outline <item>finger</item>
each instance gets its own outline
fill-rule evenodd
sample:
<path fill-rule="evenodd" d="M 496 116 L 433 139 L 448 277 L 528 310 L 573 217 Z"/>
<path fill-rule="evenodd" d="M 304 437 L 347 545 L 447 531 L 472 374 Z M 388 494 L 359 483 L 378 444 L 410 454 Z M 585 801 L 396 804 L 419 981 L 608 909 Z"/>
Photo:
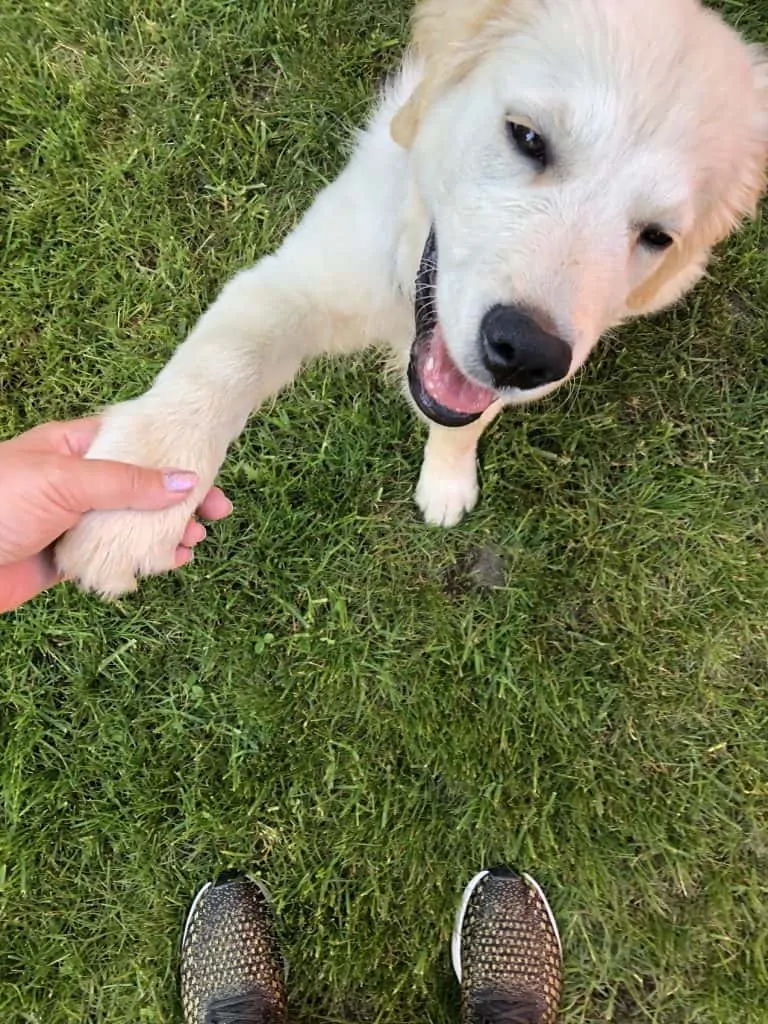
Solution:
<path fill-rule="evenodd" d="M 232 503 L 218 487 L 212 487 L 205 496 L 197 511 L 201 517 L 211 521 L 216 521 L 225 518 L 230 515 L 233 509 Z"/>
<path fill-rule="evenodd" d="M 68 455 L 84 455 L 90 447 L 98 432 L 101 419 L 97 416 L 69 421 L 54 421 L 42 424 L 14 438 L 10 443 L 29 451 L 37 451 Z"/>
<path fill-rule="evenodd" d="M 90 448 L 98 433 L 101 423 L 100 417 L 92 416 L 61 424 L 63 430 L 62 439 L 67 454 L 84 456 Z"/>
<path fill-rule="evenodd" d="M 48 552 L 25 559 L 20 562 L 0 567 L 0 613 L 15 609 L 58 581 L 59 577 Z"/>
<path fill-rule="evenodd" d="M 57 498 L 62 505 L 69 510 L 82 513 L 93 510 L 159 510 L 179 503 L 190 496 L 198 481 L 195 473 L 172 469 L 150 469 L 129 464 L 104 460 L 68 459 L 66 472 L 60 473 L 56 482 Z"/>
<path fill-rule="evenodd" d="M 174 568 L 178 569 L 193 561 L 194 553 L 191 548 L 180 545 L 176 550 Z"/>
<path fill-rule="evenodd" d="M 203 541 L 207 535 L 207 531 L 203 525 L 195 520 L 191 520 L 188 524 L 181 539 L 180 544 L 186 548 L 190 548 Z"/>

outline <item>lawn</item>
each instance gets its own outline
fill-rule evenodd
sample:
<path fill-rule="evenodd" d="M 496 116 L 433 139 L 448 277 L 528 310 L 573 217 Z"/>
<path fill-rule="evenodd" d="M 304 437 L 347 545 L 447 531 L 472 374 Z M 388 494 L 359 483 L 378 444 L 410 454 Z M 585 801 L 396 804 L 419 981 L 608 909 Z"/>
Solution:
<path fill-rule="evenodd" d="M 178 1021 L 176 942 L 187 903 L 199 884 L 226 866 L 247 865 L 267 879 L 281 919 L 295 1018 L 305 1022 L 456 1022 L 459 1012 L 446 949 L 458 893 L 477 867 L 502 860 L 534 872 L 549 893 L 563 930 L 567 969 L 565 1023 L 764 1024 L 768 1018 L 768 798 L 766 445 L 768 441 L 768 229 L 755 224 L 720 252 L 709 279 L 678 309 L 619 332 L 603 345 L 575 386 L 533 410 L 505 415 L 483 441 L 481 507 L 455 531 L 425 528 L 411 500 L 425 434 L 373 357 L 313 367 L 280 402 L 256 415 L 221 474 L 236 513 L 212 529 L 193 566 L 111 607 L 64 586 L 0 621 L 0 739 L 4 821 L 0 838 L 0 1019 L 11 1024 L 143 1024 Z M 231 272 L 273 248 L 343 161 L 351 128 L 361 123 L 377 80 L 397 62 L 408 16 L 403 2 L 348 0 L 34 2 L 23 13 L 2 5 L 3 285 L 0 301 L 0 437 L 53 417 L 71 417 L 143 389 Z M 767 1 L 721 4 L 733 20 L 768 42 Z"/>

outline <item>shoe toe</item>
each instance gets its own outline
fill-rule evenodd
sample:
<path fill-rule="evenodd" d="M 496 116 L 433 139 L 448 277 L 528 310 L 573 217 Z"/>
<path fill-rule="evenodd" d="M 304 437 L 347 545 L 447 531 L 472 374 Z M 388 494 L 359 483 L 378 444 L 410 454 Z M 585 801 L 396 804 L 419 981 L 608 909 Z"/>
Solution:
<path fill-rule="evenodd" d="M 230 875 L 202 889 L 194 903 L 185 928 L 181 958 L 181 985 L 185 1024 L 207 1024 L 214 1019 L 225 1021 L 234 1018 L 226 1008 L 227 1000 L 239 1001 L 242 1024 L 264 1024 L 267 1020 L 278 1022 L 285 1019 L 285 992 L 283 963 L 276 937 L 272 915 L 261 887 L 254 881 L 240 874 Z M 214 1016 L 209 1012 L 214 1005 L 218 1008 Z"/>
<path fill-rule="evenodd" d="M 465 893 L 459 939 L 460 978 L 462 990 L 462 1016 L 465 1024 L 476 1024 L 480 1021 L 498 1021 L 527 1020 L 549 1024 L 555 1020 L 562 987 L 562 958 L 559 936 L 552 911 L 538 884 L 532 879 L 501 866 L 475 876 Z"/>

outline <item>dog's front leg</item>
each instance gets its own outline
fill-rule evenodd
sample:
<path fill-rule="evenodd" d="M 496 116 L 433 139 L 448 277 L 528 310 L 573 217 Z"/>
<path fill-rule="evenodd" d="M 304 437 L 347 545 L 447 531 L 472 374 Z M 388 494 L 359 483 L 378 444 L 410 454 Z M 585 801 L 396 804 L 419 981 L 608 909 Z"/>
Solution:
<path fill-rule="evenodd" d="M 355 347 L 347 336 L 360 326 L 328 293 L 322 256 L 300 239 L 232 279 L 144 396 L 106 410 L 100 432 L 88 454 L 88 458 L 113 459 L 151 467 L 191 469 L 199 475 L 199 485 L 184 503 L 162 512 L 91 512 L 59 542 L 55 555 L 60 570 L 83 587 L 111 597 L 135 589 L 137 576 L 163 572 L 173 567 L 175 551 L 187 522 L 217 474 L 230 443 L 239 434 L 252 410 L 290 381 L 304 359 L 333 348 Z"/>
<path fill-rule="evenodd" d="M 476 504 L 479 494 L 477 471 L 477 446 L 482 433 L 503 407 L 499 401 L 493 405 L 475 422 L 465 427 L 450 428 L 431 423 L 420 475 L 415 494 L 415 500 L 427 523 L 448 527 L 456 525 Z"/>

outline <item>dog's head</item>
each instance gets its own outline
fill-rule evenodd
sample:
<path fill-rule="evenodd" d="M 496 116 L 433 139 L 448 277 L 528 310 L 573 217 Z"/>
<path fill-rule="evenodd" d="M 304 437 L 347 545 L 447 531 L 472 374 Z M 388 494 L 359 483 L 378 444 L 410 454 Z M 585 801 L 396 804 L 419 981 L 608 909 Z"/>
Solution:
<path fill-rule="evenodd" d="M 510 403 L 541 397 L 577 371 L 604 331 L 630 316 L 656 310 L 676 300 L 702 276 L 711 248 L 754 210 L 764 185 L 768 140 L 768 64 L 763 53 L 747 45 L 719 17 L 692 0 L 425 0 L 416 16 L 413 48 L 425 72 L 417 89 L 392 122 L 393 138 L 411 151 L 414 180 L 432 227 L 424 249 L 416 289 L 417 336 L 408 373 L 414 398 L 427 417 L 452 426 L 472 421 L 499 397 Z"/>

